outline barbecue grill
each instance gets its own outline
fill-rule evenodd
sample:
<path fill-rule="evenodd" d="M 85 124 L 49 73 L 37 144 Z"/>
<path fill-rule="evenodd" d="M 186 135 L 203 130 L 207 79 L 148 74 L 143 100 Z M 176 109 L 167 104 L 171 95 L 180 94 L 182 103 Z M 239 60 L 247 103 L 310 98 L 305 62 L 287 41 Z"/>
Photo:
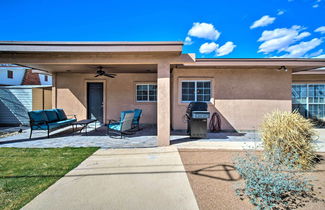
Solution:
<path fill-rule="evenodd" d="M 210 114 L 207 110 L 207 103 L 203 102 L 191 102 L 188 106 L 186 113 L 187 121 L 187 131 L 191 138 L 206 138 L 207 136 L 207 120 L 210 116 Z"/>

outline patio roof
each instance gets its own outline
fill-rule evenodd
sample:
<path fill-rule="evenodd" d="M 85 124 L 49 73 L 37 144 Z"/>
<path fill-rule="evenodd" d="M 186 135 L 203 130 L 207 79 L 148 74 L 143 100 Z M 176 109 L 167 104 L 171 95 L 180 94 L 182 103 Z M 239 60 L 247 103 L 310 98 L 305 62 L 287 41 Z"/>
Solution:
<path fill-rule="evenodd" d="M 59 52 L 66 52 L 70 53 L 73 52 L 84 53 L 88 52 L 97 53 L 111 53 L 144 52 L 168 52 L 181 53 L 183 44 L 182 42 L 68 42 L 46 41 L 0 41 L 0 52 Z"/>
<path fill-rule="evenodd" d="M 213 58 L 209 59 L 205 58 L 197 58 L 195 63 L 186 63 L 181 66 L 188 68 L 194 68 L 192 67 L 201 68 L 235 68 L 239 67 L 244 69 L 247 68 L 254 68 L 258 67 L 271 68 L 277 68 L 281 66 L 284 66 L 288 68 L 292 68 L 294 72 L 299 71 L 309 70 L 314 68 L 325 67 L 325 59 L 320 59 L 298 58 L 238 58 L 217 59 Z"/>
<path fill-rule="evenodd" d="M 161 62 L 167 62 L 174 67 L 189 68 L 222 69 L 233 68 L 242 69 L 263 68 L 276 69 L 283 66 L 293 70 L 293 72 L 303 71 L 321 67 L 325 67 L 325 59 L 290 58 L 237 58 L 233 59 L 199 58 L 195 58 L 195 54 L 182 54 L 182 50 L 183 42 L 85 42 L 48 42 L 0 41 L 0 63 L 11 63 L 23 65 L 39 70 L 43 70 L 51 73 L 56 72 L 75 71 L 80 73 L 93 72 L 98 65 L 102 65 L 116 73 L 141 72 L 141 73 L 156 72 L 156 65 Z M 112 69 L 118 69 L 117 71 Z"/>

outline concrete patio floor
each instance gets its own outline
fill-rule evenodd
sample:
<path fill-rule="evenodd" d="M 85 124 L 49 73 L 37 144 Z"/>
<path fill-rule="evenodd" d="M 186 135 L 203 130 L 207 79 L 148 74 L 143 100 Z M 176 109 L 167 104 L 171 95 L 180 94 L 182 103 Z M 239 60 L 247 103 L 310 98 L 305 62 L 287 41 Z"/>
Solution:
<path fill-rule="evenodd" d="M 156 127 L 152 125 L 143 125 L 143 129 L 121 139 L 118 135 L 112 136 L 108 136 L 106 133 L 106 127 L 103 126 L 94 131 L 94 123 L 88 128 L 88 132 L 87 136 L 84 131 L 72 133 L 71 127 L 58 130 L 52 133 L 50 138 L 46 138 L 46 131 L 37 131 L 33 132 L 33 138 L 29 139 L 30 130 L 27 127 L 23 128 L 23 132 L 18 134 L 0 138 L 0 147 L 36 148 L 76 147 L 89 147 L 112 148 L 151 148 L 157 146 Z M 180 148 L 222 149 L 241 149 L 254 148 L 261 149 L 261 141 L 258 132 L 230 132 L 208 133 L 208 138 L 204 139 L 190 139 L 188 135 L 183 131 L 172 131 L 171 140 L 171 144 Z M 325 129 L 316 129 L 319 135 L 316 141 L 317 147 L 317 151 L 321 152 L 325 152 Z M 7 128 L 11 131 L 18 131 L 19 127 L 17 128 Z M 6 130 L 3 127 L 2 130 Z"/>
<path fill-rule="evenodd" d="M 67 174 L 25 206 L 23 209 L 29 210 L 60 209 L 134 209 L 150 210 L 153 209 L 160 210 L 171 209 L 198 210 L 197 204 L 180 157 L 177 148 L 173 147 L 167 147 L 128 149 L 100 149 L 74 169 Z"/>

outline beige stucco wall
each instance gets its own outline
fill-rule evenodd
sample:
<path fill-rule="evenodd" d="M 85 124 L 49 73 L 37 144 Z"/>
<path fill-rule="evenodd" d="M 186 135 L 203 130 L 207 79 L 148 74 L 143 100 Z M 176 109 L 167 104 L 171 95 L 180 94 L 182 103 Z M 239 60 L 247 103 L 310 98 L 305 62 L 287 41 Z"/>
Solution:
<path fill-rule="evenodd" d="M 298 74 L 294 74 L 293 73 L 292 78 L 293 83 L 325 83 L 325 75 L 318 74 L 314 75 Z"/>
<path fill-rule="evenodd" d="M 179 100 L 174 100 L 172 106 L 172 125 L 174 129 L 186 129 L 186 124 L 183 119 L 188 104 L 180 102 L 180 86 L 181 80 L 198 79 L 207 80 L 211 80 L 212 84 L 212 98 L 208 108 L 211 113 L 218 112 L 221 117 L 221 130 L 253 130 L 258 129 L 265 114 L 277 109 L 282 110 L 291 111 L 291 72 L 281 72 L 270 69 L 181 69 L 174 69 L 173 74 L 173 86 L 178 88 L 173 88 L 173 98 Z"/>
<path fill-rule="evenodd" d="M 32 91 L 32 98 L 33 96 L 32 104 L 33 110 L 42 110 L 43 108 L 46 109 L 51 109 L 52 107 L 52 88 L 33 88 Z"/>
<path fill-rule="evenodd" d="M 105 91 L 104 95 L 104 100 L 106 101 L 106 105 L 104 111 L 107 120 L 110 119 L 119 119 L 120 113 L 121 111 L 139 108 L 143 110 L 143 115 L 141 119 L 141 123 L 149 123 L 151 124 L 156 123 L 156 119 L 157 107 L 156 102 L 146 102 L 140 103 L 136 102 L 135 93 L 135 85 L 138 83 L 156 83 L 157 79 L 157 74 L 118 74 L 116 78 L 113 79 L 105 77 L 95 78 L 93 74 L 67 73 L 57 73 L 56 80 L 57 108 L 63 108 L 67 114 L 76 114 L 78 119 L 86 119 L 87 114 L 86 103 L 86 82 L 103 82 Z"/>
<path fill-rule="evenodd" d="M 270 69 L 174 69 L 172 73 L 171 86 L 172 95 L 171 108 L 171 121 L 173 129 L 186 129 L 186 122 L 184 122 L 183 117 L 188 104 L 181 102 L 180 91 L 180 82 L 183 80 L 199 79 L 212 81 L 212 98 L 208 108 L 211 113 L 218 112 L 222 118 L 221 129 L 226 130 L 251 130 L 258 129 L 264 115 L 276 109 L 291 111 L 291 83 L 292 79 L 291 72 L 280 72 Z M 137 108 L 143 109 L 142 123 L 156 124 L 157 120 L 157 103 L 153 102 L 147 103 L 137 103 L 135 97 L 136 83 L 157 83 L 157 74 L 120 74 L 114 79 L 103 77 L 95 79 L 93 74 L 63 73 L 57 73 L 56 80 L 57 108 L 64 108 L 67 114 L 77 114 L 77 119 L 82 119 L 86 118 L 86 82 L 100 81 L 104 82 L 105 88 L 105 99 L 106 103 L 105 112 L 106 119 L 118 119 L 121 111 Z"/>

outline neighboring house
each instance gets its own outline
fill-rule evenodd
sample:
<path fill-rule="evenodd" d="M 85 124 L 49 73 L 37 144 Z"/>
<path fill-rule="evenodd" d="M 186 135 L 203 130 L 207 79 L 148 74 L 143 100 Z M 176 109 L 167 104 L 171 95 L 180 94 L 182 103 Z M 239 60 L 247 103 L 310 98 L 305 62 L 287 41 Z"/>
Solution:
<path fill-rule="evenodd" d="M 51 103 L 52 98 L 51 94 L 52 90 L 51 89 L 52 77 L 47 74 L 40 74 L 40 72 L 33 72 L 32 68 L 17 65 L 13 64 L 0 64 L 0 125 L 28 125 L 29 121 L 27 112 L 29 111 L 41 109 L 51 108 L 52 104 Z"/>
<path fill-rule="evenodd" d="M 18 86 L 0 86 L 0 126 L 28 125 L 29 123 L 28 111 L 46 109 L 50 109 L 52 106 L 52 90 L 51 86 L 37 85 L 22 85 Z"/>
<path fill-rule="evenodd" d="M 52 85 L 52 76 L 48 74 L 40 74 L 39 72 L 35 73 L 31 68 L 17 65 L 13 64 L 0 64 L 0 86 L 15 85 L 15 86 L 20 85 Z"/>
<path fill-rule="evenodd" d="M 28 69 L 28 68 L 15 65 L 11 64 L 0 64 L 0 85 L 21 85 L 23 81 L 25 74 L 26 69 Z"/>
<path fill-rule="evenodd" d="M 140 123 L 157 124 L 158 145 L 168 145 L 170 141 L 170 129 L 186 129 L 186 123 L 183 118 L 190 101 L 206 101 L 209 105 L 209 109 L 211 113 L 217 112 L 221 118 L 221 130 L 257 130 L 265 114 L 277 110 L 292 111 L 292 83 L 316 83 L 323 84 L 325 80 L 324 76 L 293 75 L 292 73 L 325 66 L 325 59 L 284 59 L 280 58 L 246 59 L 197 59 L 194 54 L 182 54 L 183 42 L 0 42 L 0 62 L 10 62 L 24 65 L 37 69 L 45 70 L 53 75 L 52 106 L 56 108 L 62 108 L 69 114 L 76 114 L 78 119 L 84 119 L 94 116 L 100 121 L 105 122 L 109 119 L 118 119 L 121 111 L 139 108 L 143 110 L 143 116 Z M 117 74 L 115 78 L 103 76 L 95 77 L 98 66 L 103 66 L 104 72 Z M 309 102 L 309 110 L 320 109 L 324 106 L 314 106 Z M 323 101 L 322 95 L 311 100 Z M 314 90 L 311 85 L 308 90 Z"/>

